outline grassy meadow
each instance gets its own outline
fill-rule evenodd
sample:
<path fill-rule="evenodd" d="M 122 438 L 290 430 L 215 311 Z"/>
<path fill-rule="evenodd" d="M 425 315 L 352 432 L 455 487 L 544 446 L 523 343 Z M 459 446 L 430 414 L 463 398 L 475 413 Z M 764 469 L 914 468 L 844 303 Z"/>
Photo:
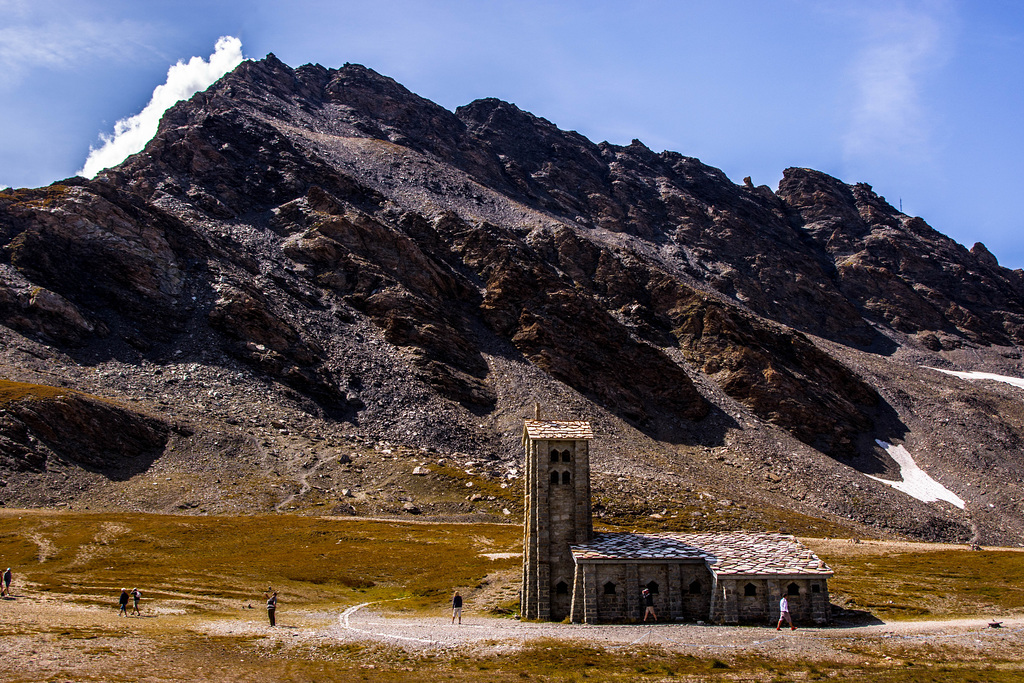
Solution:
<path fill-rule="evenodd" d="M 0 561 L 17 568 L 20 584 L 48 594 L 60 594 L 85 603 L 114 604 L 121 587 L 141 587 L 149 600 L 169 601 L 189 610 L 215 611 L 257 601 L 268 585 L 279 591 L 279 601 L 295 606 L 335 606 L 401 598 L 404 609 L 426 609 L 445 604 L 454 588 L 472 589 L 491 572 L 520 566 L 520 559 L 489 559 L 480 553 L 520 552 L 522 528 L 512 525 L 419 524 L 402 522 L 327 519 L 304 516 L 180 516 L 134 513 L 73 513 L 30 511 L 0 513 Z"/>
<path fill-rule="evenodd" d="M 1006 631 L 995 651 L 950 641 L 859 638 L 785 640 L 775 649 L 678 650 L 651 642 L 610 648 L 578 641 L 529 640 L 521 648 L 487 642 L 457 650 L 435 649 L 408 651 L 380 642 L 343 640 L 323 635 L 345 607 L 371 601 L 395 616 L 442 616 L 455 587 L 467 594 L 475 619 L 488 616 L 479 597 L 497 582 L 516 588 L 522 538 L 519 525 L 449 524 L 284 515 L 222 517 L 0 510 L 0 563 L 15 569 L 14 601 L 0 601 L 0 679 L 8 681 L 169 681 L 173 680 L 386 681 L 420 680 L 463 681 L 791 681 L 795 680 L 1011 682 L 1024 679 L 1024 653 L 1020 636 Z M 1024 553 L 1005 550 L 972 551 L 958 547 L 808 539 L 807 543 L 834 568 L 833 603 L 885 620 L 1024 615 Z M 121 587 L 137 587 L 144 592 L 144 618 L 117 619 L 116 600 Z M 269 585 L 280 591 L 282 629 L 266 630 L 261 592 Z M 787 649 L 801 642 L 823 650 Z M 766 630 L 754 627 L 751 639 Z"/>
<path fill-rule="evenodd" d="M 867 542 L 854 546 L 847 541 L 827 541 L 806 540 L 806 544 L 828 563 L 836 575 L 829 583 L 832 602 L 853 610 L 863 611 L 887 621 L 893 620 L 949 618 L 985 615 L 991 617 L 1024 612 L 1024 553 L 1019 550 L 992 548 L 975 551 L 962 546 L 916 543 L 894 545 L 877 542 Z"/>

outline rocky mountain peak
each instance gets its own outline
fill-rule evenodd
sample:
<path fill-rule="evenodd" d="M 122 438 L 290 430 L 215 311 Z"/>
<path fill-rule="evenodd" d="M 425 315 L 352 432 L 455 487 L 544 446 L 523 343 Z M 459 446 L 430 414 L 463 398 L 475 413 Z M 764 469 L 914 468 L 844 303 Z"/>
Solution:
<path fill-rule="evenodd" d="M 219 397 L 236 390 L 266 415 L 286 407 L 320 430 L 500 461 L 518 459 L 518 419 L 539 400 L 565 414 L 605 424 L 607 467 L 649 476 L 728 483 L 755 499 L 916 535 L 962 538 L 974 524 L 994 537 L 1018 532 L 1013 516 L 985 517 L 902 499 L 864 474 L 898 476 L 897 467 L 875 441 L 905 443 L 956 483 L 996 465 L 984 486 L 1002 496 L 1021 475 L 1020 464 L 994 454 L 1015 452 L 1024 441 L 1020 412 L 999 392 L 955 394 L 927 367 L 977 367 L 1019 374 L 1024 330 L 1023 274 L 1002 269 L 981 244 L 968 251 L 918 219 L 898 212 L 866 184 L 851 185 L 812 169 L 787 168 L 778 190 L 733 183 L 722 171 L 676 152 L 654 152 L 636 139 L 626 146 L 595 142 L 499 99 L 481 99 L 451 112 L 362 65 L 289 67 L 272 55 L 243 64 L 208 90 L 170 109 L 146 150 L 96 178 L 0 193 L 0 324 L 7 367 L 25 382 L 63 376 L 93 393 L 140 393 L 185 421 L 202 423 L 213 400 L 189 379 L 163 384 L 162 373 L 205 378 Z M 218 398 L 219 430 L 255 440 L 247 420 Z M 715 449 L 733 449 L 747 465 L 726 471 L 707 457 Z M 967 417 L 990 437 L 982 449 L 957 424 Z M 765 477 L 787 467 L 790 479 Z"/>
<path fill-rule="evenodd" d="M 996 267 L 999 265 L 995 256 L 988 250 L 984 244 L 980 242 L 976 242 L 969 251 L 981 263 L 990 267 Z"/>

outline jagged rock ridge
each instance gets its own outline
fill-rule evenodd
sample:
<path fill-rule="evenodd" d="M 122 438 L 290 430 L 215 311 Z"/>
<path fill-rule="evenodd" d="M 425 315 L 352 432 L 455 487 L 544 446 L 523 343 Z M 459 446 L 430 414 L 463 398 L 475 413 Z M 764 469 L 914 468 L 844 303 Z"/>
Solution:
<path fill-rule="evenodd" d="M 863 184 L 851 186 L 809 169 L 787 169 L 778 190 L 734 184 L 718 170 L 674 152 L 655 153 L 636 140 L 626 147 L 593 142 L 497 99 L 478 100 L 451 113 L 362 66 L 290 68 L 272 56 L 243 64 L 208 90 L 169 110 L 146 150 L 92 181 L 73 179 L 45 188 L 0 193 L 0 322 L 84 362 L 173 363 L 184 352 L 282 384 L 312 414 L 384 435 L 401 422 L 411 442 L 453 438 L 438 416 L 459 426 L 457 442 L 507 458 L 514 438 L 503 432 L 500 449 L 481 444 L 538 390 L 509 388 L 506 363 L 523 364 L 576 393 L 587 405 L 662 444 L 693 448 L 719 446 L 758 420 L 773 436 L 784 432 L 826 458 L 819 467 L 848 473 L 893 471 L 873 441 L 913 438 L 922 409 L 887 366 L 927 357 L 932 365 L 958 363 L 967 349 L 1013 367 L 1024 332 L 1024 273 L 1001 268 L 982 245 L 966 250 L 915 218 L 901 214 Z M 963 535 L 976 522 L 947 510 L 928 514 Z M 852 510 L 823 493 L 818 507 L 861 518 L 890 514 Z M 1000 449 L 1019 446 L 1021 431 L 1001 423 Z M 494 422 L 482 430 L 473 424 L 483 416 Z"/>

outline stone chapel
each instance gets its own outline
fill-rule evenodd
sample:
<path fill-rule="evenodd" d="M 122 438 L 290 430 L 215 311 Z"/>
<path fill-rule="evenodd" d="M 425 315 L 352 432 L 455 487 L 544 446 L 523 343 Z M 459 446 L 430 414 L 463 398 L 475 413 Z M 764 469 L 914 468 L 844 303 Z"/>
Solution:
<path fill-rule="evenodd" d="M 746 532 L 714 533 L 598 533 L 593 532 L 590 485 L 589 446 L 594 437 L 590 422 L 533 419 L 524 422 L 525 476 L 524 562 L 521 608 L 523 618 L 584 623 L 641 619 L 641 589 L 646 588 L 652 593 L 659 619 L 734 624 L 744 622 L 774 623 L 779 617 L 779 600 L 786 594 L 794 621 L 823 624 L 829 621 L 828 579 L 833 574 L 827 565 L 790 535 Z"/>

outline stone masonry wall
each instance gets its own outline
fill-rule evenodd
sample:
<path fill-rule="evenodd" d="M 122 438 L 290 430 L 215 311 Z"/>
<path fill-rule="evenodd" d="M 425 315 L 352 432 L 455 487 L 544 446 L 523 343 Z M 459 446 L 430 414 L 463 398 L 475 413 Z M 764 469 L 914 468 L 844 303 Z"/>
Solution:
<path fill-rule="evenodd" d="M 574 613 L 573 620 L 591 623 L 602 621 L 625 621 L 642 619 L 644 611 L 641 590 L 652 582 L 657 583 L 657 592 L 653 592 L 654 604 L 659 620 L 688 621 L 707 620 L 711 596 L 711 576 L 704 563 L 660 563 L 609 562 L 605 563 L 581 563 L 582 572 L 576 574 L 585 578 L 582 587 L 589 593 L 581 603 L 585 602 L 587 608 Z M 700 585 L 701 593 L 689 594 L 689 587 L 696 580 Z M 610 583 L 614 588 L 614 592 L 606 592 Z"/>
<path fill-rule="evenodd" d="M 713 622 L 730 624 L 743 623 L 776 624 L 780 616 L 779 606 L 781 597 L 785 594 L 788 600 L 791 616 L 795 623 L 828 624 L 830 617 L 830 609 L 826 579 L 822 577 L 768 579 L 757 577 L 719 578 L 715 599 L 714 611 L 711 618 Z M 755 587 L 755 595 L 746 595 L 747 585 Z M 790 585 L 795 585 L 799 593 L 789 594 Z"/>
<path fill-rule="evenodd" d="M 588 542 L 593 537 L 590 501 L 589 460 L 588 440 L 531 440 L 527 441 L 524 546 L 524 570 L 522 600 L 522 613 L 525 618 L 558 621 L 570 616 L 575 567 L 570 550 L 570 545 Z"/>

